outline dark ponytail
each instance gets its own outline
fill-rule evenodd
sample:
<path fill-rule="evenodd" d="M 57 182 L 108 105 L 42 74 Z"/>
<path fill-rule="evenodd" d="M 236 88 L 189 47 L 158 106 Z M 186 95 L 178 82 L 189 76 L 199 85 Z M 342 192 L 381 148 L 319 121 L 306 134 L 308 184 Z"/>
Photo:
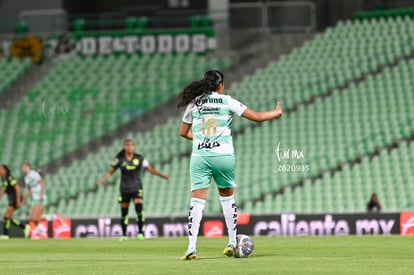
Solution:
<path fill-rule="evenodd" d="M 6 170 L 6 180 L 10 175 L 10 170 L 8 166 L 4 164 L 0 165 Z"/>
<path fill-rule="evenodd" d="M 201 96 L 206 96 L 217 90 L 218 86 L 224 82 L 224 75 L 220 72 L 216 70 L 210 70 L 205 73 L 203 79 L 194 81 L 185 87 L 181 93 L 179 94 L 179 98 L 178 107 L 184 107 L 191 103 L 197 98 Z"/>

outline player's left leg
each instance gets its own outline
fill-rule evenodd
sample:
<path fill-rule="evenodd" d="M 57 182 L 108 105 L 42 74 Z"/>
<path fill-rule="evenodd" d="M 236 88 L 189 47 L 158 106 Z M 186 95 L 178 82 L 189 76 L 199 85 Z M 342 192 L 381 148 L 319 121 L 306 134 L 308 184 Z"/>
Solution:
<path fill-rule="evenodd" d="M 137 217 L 136 222 L 137 220 L 138 230 L 137 239 L 140 240 L 144 240 L 145 238 L 143 230 L 143 228 L 145 221 L 145 215 L 143 209 L 143 205 L 142 190 L 141 192 L 141 196 L 137 198 L 134 198 L 135 212 L 136 210 Z"/>
<path fill-rule="evenodd" d="M 201 222 L 208 192 L 208 188 L 203 188 L 201 189 L 193 190 L 191 194 L 191 198 L 189 210 L 188 215 L 188 246 L 184 256 L 181 257 L 181 260 L 192 260 L 197 258 L 197 241 Z"/>
<path fill-rule="evenodd" d="M 190 164 L 191 197 L 190 205 L 188 215 L 188 238 L 189 240 L 187 250 L 180 260 L 192 260 L 197 258 L 197 242 L 200 225 L 203 216 L 203 212 L 205 207 L 206 201 L 212 175 L 212 171 L 209 163 L 205 157 L 191 157 Z"/>

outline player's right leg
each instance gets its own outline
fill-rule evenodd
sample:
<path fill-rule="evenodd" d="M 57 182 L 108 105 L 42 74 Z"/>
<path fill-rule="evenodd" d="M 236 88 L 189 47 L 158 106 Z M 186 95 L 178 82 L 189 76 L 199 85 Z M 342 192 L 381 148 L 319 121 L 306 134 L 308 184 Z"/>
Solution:
<path fill-rule="evenodd" d="M 233 192 L 233 188 L 219 188 L 220 201 L 222 206 L 223 213 L 225 220 L 229 237 L 229 241 L 227 246 L 223 249 L 223 254 L 229 257 L 234 256 L 236 246 L 237 224 L 237 208 L 234 197 Z"/>
<path fill-rule="evenodd" d="M 121 219 L 122 237 L 118 240 L 121 241 L 126 241 L 128 240 L 127 233 L 127 228 L 129 221 L 128 214 L 130 198 L 127 194 L 120 194 L 118 198 L 118 202 L 120 203 L 121 209 Z"/>
<path fill-rule="evenodd" d="M 42 217 L 44 209 L 44 205 L 40 201 L 35 203 L 32 207 L 32 214 L 31 219 L 32 221 L 35 225 L 35 235 L 31 237 L 38 240 L 39 236 L 42 238 L 47 238 L 46 230 L 40 222 L 42 219 Z"/>
<path fill-rule="evenodd" d="M 33 204 L 30 208 L 29 217 L 29 224 L 32 223 L 33 223 L 35 227 L 36 225 L 36 224 L 34 220 L 34 207 Z M 32 237 L 32 232 L 30 232 L 29 235 L 29 237 Z"/>
<path fill-rule="evenodd" d="M 143 192 L 140 188 L 138 192 L 134 198 L 134 204 L 137 217 L 136 219 L 138 228 L 137 240 L 145 240 L 145 238 L 143 228 L 145 220 L 145 215 L 143 209 Z"/>
<path fill-rule="evenodd" d="M 37 212 L 37 205 L 33 203 L 30 209 L 29 217 L 29 221 L 33 223 L 35 231 L 30 233 L 30 237 L 33 239 L 35 239 L 35 233 L 33 232 L 37 232 L 39 222 L 36 217 L 37 217 L 36 210 Z"/>
<path fill-rule="evenodd" d="M 11 224 L 11 220 L 14 210 L 14 208 L 10 206 L 8 206 L 5 211 L 4 214 L 3 234 L 0 237 L 1 240 L 8 240 L 9 238 L 9 231 Z"/>

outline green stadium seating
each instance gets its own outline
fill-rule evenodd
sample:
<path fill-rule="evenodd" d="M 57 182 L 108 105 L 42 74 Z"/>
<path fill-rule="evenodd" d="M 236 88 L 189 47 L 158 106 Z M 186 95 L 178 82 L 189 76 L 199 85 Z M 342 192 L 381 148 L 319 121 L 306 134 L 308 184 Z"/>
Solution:
<path fill-rule="evenodd" d="M 399 150 L 411 150 L 412 144 L 402 144 L 398 150 L 384 152 L 371 160 L 367 156 L 400 140 L 409 138 L 413 131 L 414 100 L 411 95 L 413 88 L 414 62 L 401 60 L 412 55 L 414 43 L 407 34 L 414 26 L 412 18 L 396 18 L 367 21 L 342 22 L 291 53 L 232 86 L 229 93 L 254 109 L 268 109 L 274 107 L 277 100 L 282 101 L 284 108 L 292 111 L 277 122 L 260 124 L 257 128 L 246 120 L 236 118 L 234 122 L 237 174 L 237 200 L 243 204 L 241 211 L 255 213 L 302 212 L 354 212 L 365 211 L 365 205 L 370 193 L 376 191 L 387 210 L 412 208 L 412 195 L 406 191 L 413 188 L 410 172 L 402 173 L 401 168 L 411 171 L 412 155 Z M 186 212 L 189 196 L 189 157 L 182 157 L 190 151 L 190 142 L 178 137 L 179 118 L 172 118 L 148 133 L 131 132 L 129 136 L 137 142 L 137 150 L 160 170 L 171 176 L 168 182 L 145 173 L 143 177 L 145 196 L 145 210 L 148 215 L 182 215 Z M 68 167 L 61 168 L 58 173 L 47 177 L 49 192 L 55 193 L 52 203 L 57 204 L 50 209 L 66 216 L 86 216 L 119 215 L 119 207 L 116 202 L 119 173 L 105 187 L 93 193 L 96 182 L 105 172 L 111 159 L 122 147 L 122 137 L 111 145 L 105 147 Z M 303 150 L 305 159 L 283 161 L 277 161 L 275 150 L 279 143 L 284 148 Z M 310 165 L 310 172 L 275 172 L 277 164 Z M 221 210 L 215 191 L 211 190 L 205 214 L 219 214 Z M 328 171 L 340 165 L 344 168 L 332 175 Z M 363 159 L 361 163 L 350 166 L 357 158 Z M 388 65 L 399 62 L 395 68 Z M 273 194 L 283 189 L 283 194 Z M 293 187 L 302 182 L 302 187 Z M 340 88 L 347 84 L 351 83 L 347 88 Z"/>
<path fill-rule="evenodd" d="M 285 212 L 302 213 L 350 212 L 359 212 L 365 210 L 371 193 L 375 192 L 378 196 L 381 204 L 386 211 L 395 211 L 408 210 L 413 208 L 414 197 L 412 192 L 409 191 L 414 189 L 414 176 L 412 172 L 414 167 L 414 143 L 402 142 L 398 148 L 390 151 L 383 149 L 379 155 L 372 158 L 364 157 L 359 165 L 344 165 L 343 169 L 335 174 L 325 173 L 322 178 L 315 181 L 305 180 L 303 187 L 294 189 L 286 189 L 282 196 L 266 196 L 263 202 L 259 204 L 251 204 L 246 205 L 246 209 L 253 213 L 281 213 Z"/>
<path fill-rule="evenodd" d="M 373 77 L 369 77 L 363 82 L 358 85 L 352 85 L 347 89 L 341 92 L 337 92 L 325 99 L 317 101 L 308 107 L 300 108 L 294 113 L 273 124 L 266 124 L 237 139 L 237 151 L 244 153 L 238 155 L 237 162 L 239 166 L 237 177 L 242 180 L 249 178 L 248 183 L 253 182 L 258 185 L 247 184 L 239 188 L 239 197 L 243 200 L 260 196 L 304 180 L 308 181 L 322 171 L 333 169 L 343 163 L 351 162 L 359 157 L 373 153 L 379 148 L 387 146 L 398 140 L 410 137 L 414 130 L 413 118 L 414 104 L 411 93 L 414 87 L 411 76 L 414 72 L 414 61 L 411 60 L 391 69 L 387 69 L 382 73 Z M 283 148 L 298 148 L 304 151 L 305 159 L 278 162 L 272 149 L 276 148 L 279 141 Z M 278 164 L 293 165 L 297 164 L 310 165 L 310 172 L 284 172 L 272 173 L 271 168 Z M 281 206 L 283 211 L 288 210 L 294 203 L 285 204 L 283 199 L 288 199 L 292 191 L 288 188 L 287 193 L 283 193 Z M 332 204 L 324 205 L 323 211 L 328 211 L 332 208 L 336 209 Z M 258 139 L 263 141 L 254 149 L 251 145 L 257 143 Z M 249 162 L 252 158 L 257 165 L 253 165 Z M 387 181 L 392 181 L 394 177 L 387 177 Z M 280 211 L 272 207 L 268 211 Z M 364 211 L 363 207 L 355 210 Z M 319 184 L 315 183 L 314 191 Z M 324 203 L 329 203 L 323 199 Z"/>
<path fill-rule="evenodd" d="M 158 55 L 150 56 L 126 55 L 84 58 L 80 57 L 64 60 L 56 64 L 48 75 L 39 81 L 23 100 L 9 112 L 1 112 L 0 119 L 7 122 L 0 125 L 0 131 L 2 132 L 0 152 L 3 162 L 8 163 L 13 169 L 17 170 L 22 160 L 26 159 L 32 162 L 37 166 L 44 166 L 83 145 L 128 122 L 132 119 L 165 103 L 177 95 L 182 87 L 194 78 L 199 77 L 199 73 L 210 68 L 222 68 L 228 66 L 228 60 L 209 59 L 204 57 L 191 54 L 184 55 Z"/>
<path fill-rule="evenodd" d="M 253 103 L 256 108 L 270 108 L 276 99 L 283 101 L 285 108 L 290 108 L 301 102 L 305 102 L 316 96 L 327 94 L 329 89 L 344 85 L 347 81 L 359 78 L 365 73 L 373 72 L 383 65 L 392 63 L 398 58 L 410 55 L 414 49 L 414 41 L 410 35 L 414 30 L 414 20 L 410 18 L 398 19 L 400 20 L 358 21 L 349 21 L 341 22 L 334 28 L 328 28 L 326 32 L 318 36 L 313 40 L 305 43 L 302 47 L 294 49 L 290 54 L 283 56 L 276 62 L 272 62 L 264 69 L 259 69 L 256 74 L 244 78 L 242 82 L 231 87 L 235 96 L 246 102 Z"/>
<path fill-rule="evenodd" d="M 0 94 L 1 94 L 14 82 L 31 66 L 31 62 L 30 59 L 25 59 L 21 61 L 15 58 L 10 58 L 8 59 L 4 58 L 0 58 L 0 66 L 1 70 L 0 77 Z"/>

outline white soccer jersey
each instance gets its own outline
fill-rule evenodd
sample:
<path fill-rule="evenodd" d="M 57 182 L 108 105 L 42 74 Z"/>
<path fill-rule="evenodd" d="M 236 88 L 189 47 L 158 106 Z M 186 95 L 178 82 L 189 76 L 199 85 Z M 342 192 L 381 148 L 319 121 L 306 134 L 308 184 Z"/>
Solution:
<path fill-rule="evenodd" d="M 234 151 L 231 133 L 231 127 L 233 119 L 233 114 L 241 116 L 247 108 L 245 105 L 227 95 L 223 95 L 213 91 L 211 95 L 203 97 L 188 105 L 183 116 L 182 121 L 187 124 L 192 124 L 193 142 L 192 156 L 207 156 L 228 155 L 232 155 Z"/>
<path fill-rule="evenodd" d="M 32 199 L 35 200 L 39 200 L 40 198 L 41 187 L 40 183 L 41 177 L 39 173 L 33 170 L 32 170 L 25 176 L 25 180 L 26 186 L 28 186 L 29 187 L 32 193 Z M 45 191 L 43 197 L 45 198 L 46 196 Z"/>

